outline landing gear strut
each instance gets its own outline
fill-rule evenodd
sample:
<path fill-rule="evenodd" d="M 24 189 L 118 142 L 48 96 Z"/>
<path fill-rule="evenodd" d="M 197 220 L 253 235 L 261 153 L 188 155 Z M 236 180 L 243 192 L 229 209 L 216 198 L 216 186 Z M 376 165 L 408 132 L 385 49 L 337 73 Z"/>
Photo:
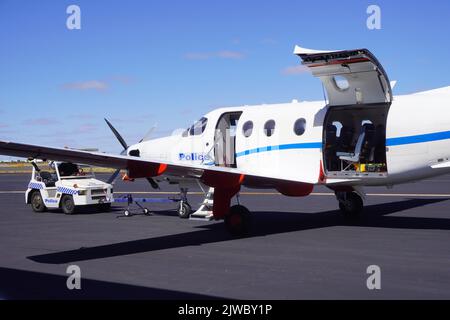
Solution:
<path fill-rule="evenodd" d="M 336 192 L 336 196 L 339 202 L 339 207 L 342 213 L 347 217 L 353 218 L 358 216 L 362 212 L 363 208 L 363 199 L 358 193 L 354 192 Z"/>
<path fill-rule="evenodd" d="M 181 200 L 179 202 L 178 213 L 179 217 L 184 219 L 189 218 L 190 215 L 192 211 L 192 209 L 190 205 L 187 200 L 187 196 L 188 188 L 180 188 L 180 196 Z"/>
<path fill-rule="evenodd" d="M 244 236 L 249 232 L 251 215 L 249 210 L 245 207 L 241 205 L 235 205 L 230 208 L 228 214 L 226 215 L 224 220 L 226 228 L 232 235 L 237 236 Z"/>

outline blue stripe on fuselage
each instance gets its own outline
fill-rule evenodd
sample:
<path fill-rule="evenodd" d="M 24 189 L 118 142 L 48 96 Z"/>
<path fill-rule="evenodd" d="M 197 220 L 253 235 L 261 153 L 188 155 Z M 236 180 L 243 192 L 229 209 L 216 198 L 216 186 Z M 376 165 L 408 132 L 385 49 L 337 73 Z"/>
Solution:
<path fill-rule="evenodd" d="M 386 139 L 386 146 L 394 146 L 411 144 L 429 142 L 450 139 L 450 131 L 445 131 L 443 132 L 439 132 L 419 135 L 391 138 Z M 258 153 L 277 150 L 302 149 L 315 149 L 323 147 L 321 142 L 310 142 L 308 143 L 302 143 L 286 144 L 275 146 L 270 146 L 262 147 L 251 149 L 236 153 L 236 157 L 246 156 L 254 153 Z"/>
<path fill-rule="evenodd" d="M 393 138 L 388 138 L 386 141 L 386 146 L 394 146 L 411 144 L 427 142 L 443 140 L 448 139 L 450 139 L 450 131 L 443 131 L 445 132 L 440 132 L 418 135 L 401 137 Z"/>
<path fill-rule="evenodd" d="M 300 149 L 312 149 L 321 148 L 322 143 L 320 142 L 312 142 L 310 143 L 301 143 L 287 144 L 275 146 L 271 146 L 261 147 L 244 151 L 242 152 L 236 153 L 236 157 L 244 156 L 249 154 L 258 153 L 276 150 Z"/>

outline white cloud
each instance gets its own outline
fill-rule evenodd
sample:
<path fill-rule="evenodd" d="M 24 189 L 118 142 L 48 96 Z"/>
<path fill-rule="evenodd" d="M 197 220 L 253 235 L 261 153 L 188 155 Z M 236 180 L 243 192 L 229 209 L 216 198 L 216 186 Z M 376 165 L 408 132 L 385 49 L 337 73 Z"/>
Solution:
<path fill-rule="evenodd" d="M 29 119 L 22 122 L 23 125 L 30 126 L 44 126 L 55 125 L 61 123 L 57 120 L 52 118 L 37 118 L 33 119 Z"/>
<path fill-rule="evenodd" d="M 107 82 L 98 80 L 88 80 L 90 81 L 76 82 L 68 83 L 64 85 L 65 90 L 66 89 L 73 90 L 79 90 L 83 91 L 87 90 L 104 91 L 108 89 L 109 88 L 109 84 Z"/>
<path fill-rule="evenodd" d="M 97 130 L 97 126 L 96 126 L 92 124 L 86 123 L 88 124 L 83 124 L 75 129 L 73 132 L 74 134 L 78 134 L 89 133 L 93 132 Z"/>
<path fill-rule="evenodd" d="M 261 44 L 266 45 L 273 45 L 277 44 L 277 41 L 275 39 L 271 38 L 265 38 L 261 40 Z"/>
<path fill-rule="evenodd" d="M 225 50 L 220 50 L 222 51 L 212 52 L 195 52 L 187 53 L 183 56 L 189 60 L 205 60 L 214 58 L 229 59 L 241 59 L 245 57 L 245 54 L 241 52 L 237 51 Z"/>
<path fill-rule="evenodd" d="M 244 58 L 244 54 L 240 52 L 236 51 L 231 51 L 223 50 L 225 51 L 221 51 L 217 52 L 217 56 L 221 58 L 228 59 L 240 59 Z"/>
<path fill-rule="evenodd" d="M 282 74 L 287 75 L 294 75 L 308 73 L 310 72 L 309 68 L 303 65 L 297 65 L 295 66 L 291 66 L 287 67 L 282 70 Z"/>
<path fill-rule="evenodd" d="M 109 78 L 108 77 L 108 82 L 118 82 L 122 84 L 129 84 L 135 81 L 135 78 L 129 76 L 115 75 L 117 76 L 113 76 Z"/>
<path fill-rule="evenodd" d="M 91 80 L 75 82 L 67 83 L 63 85 L 63 89 L 85 91 L 89 90 L 100 91 L 105 91 L 109 89 L 113 83 L 117 83 L 125 85 L 132 83 L 135 79 L 128 76 L 116 75 L 100 80 Z"/>
<path fill-rule="evenodd" d="M 207 53 L 203 53 L 194 52 L 190 53 L 186 53 L 184 56 L 186 59 L 191 60 L 205 60 L 211 58 L 211 55 Z"/>

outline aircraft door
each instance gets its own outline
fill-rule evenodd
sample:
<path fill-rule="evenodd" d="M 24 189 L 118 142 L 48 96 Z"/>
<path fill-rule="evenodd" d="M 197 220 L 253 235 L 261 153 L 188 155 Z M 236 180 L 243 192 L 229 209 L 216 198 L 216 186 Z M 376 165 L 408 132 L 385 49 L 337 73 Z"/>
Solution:
<path fill-rule="evenodd" d="M 216 166 L 231 167 L 236 167 L 236 130 L 237 124 L 242 112 L 229 112 L 223 114 L 219 119 L 216 126 L 214 138 L 214 157 Z"/>

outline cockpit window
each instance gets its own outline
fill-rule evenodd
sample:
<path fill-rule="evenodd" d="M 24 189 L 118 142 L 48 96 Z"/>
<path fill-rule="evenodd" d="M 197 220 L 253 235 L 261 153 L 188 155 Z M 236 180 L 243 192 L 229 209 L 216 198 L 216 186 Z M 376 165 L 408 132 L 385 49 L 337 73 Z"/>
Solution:
<path fill-rule="evenodd" d="M 204 117 L 202 117 L 202 118 L 194 123 L 189 129 L 189 135 L 201 135 L 205 130 L 207 125 L 208 119 Z"/>

